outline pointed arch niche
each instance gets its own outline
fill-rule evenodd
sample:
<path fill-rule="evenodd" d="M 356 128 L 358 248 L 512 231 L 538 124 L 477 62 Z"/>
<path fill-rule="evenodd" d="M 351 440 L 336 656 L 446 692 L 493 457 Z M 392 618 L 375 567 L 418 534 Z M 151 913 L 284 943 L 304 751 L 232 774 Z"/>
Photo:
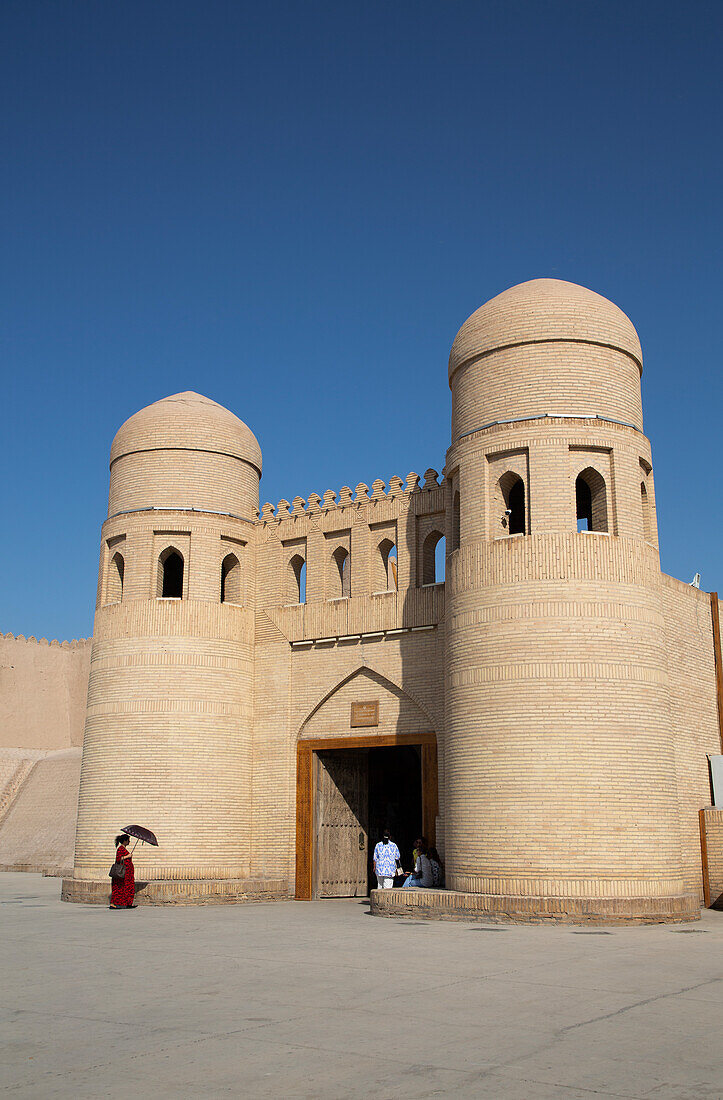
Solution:
<path fill-rule="evenodd" d="M 611 449 L 606 448 L 570 446 L 573 514 L 575 518 L 575 529 L 580 533 L 617 534 L 612 457 Z"/>
<path fill-rule="evenodd" d="M 220 597 L 222 603 L 231 603 L 240 606 L 243 602 L 243 592 L 241 566 L 239 559 L 233 551 L 225 556 L 221 564 Z"/>
<path fill-rule="evenodd" d="M 374 590 L 380 592 L 397 590 L 398 584 L 397 550 L 394 542 L 389 538 L 383 538 L 378 546 L 375 564 L 375 581 Z"/>
<path fill-rule="evenodd" d="M 529 456 L 527 448 L 514 451 L 495 452 L 487 456 L 488 500 L 488 525 L 489 537 L 495 539 L 530 534 L 529 469 Z"/>
<path fill-rule="evenodd" d="M 179 599 L 183 598 L 184 588 L 184 558 L 181 552 L 174 546 L 167 546 L 158 557 L 157 584 L 157 596 L 160 598 Z"/>
<path fill-rule="evenodd" d="M 331 598 L 349 598 L 351 594 L 351 554 L 346 545 L 339 545 L 331 554 L 331 567 L 330 590 Z"/>
<path fill-rule="evenodd" d="M 104 606 L 122 602 L 125 578 L 126 535 L 121 535 L 110 539 L 106 543 L 102 601 Z"/>
<path fill-rule="evenodd" d="M 366 750 L 409 745 L 418 750 L 421 762 L 422 832 L 434 844 L 438 807 L 437 739 L 433 721 L 421 705 L 396 684 L 367 666 L 362 666 L 325 693 L 301 724 L 297 746 L 297 775 L 296 794 L 297 816 L 296 841 L 296 899 L 311 900 L 313 893 L 316 840 L 315 773 L 318 753 L 343 755 L 347 751 L 357 759 L 362 758 Z M 351 726 L 351 706 L 353 702 L 378 703 L 378 725 L 366 729 Z"/>
<path fill-rule="evenodd" d="M 641 516 L 643 536 L 645 540 L 657 546 L 656 526 L 652 472 L 652 467 L 647 460 L 640 458 L 640 483 L 641 505 Z"/>

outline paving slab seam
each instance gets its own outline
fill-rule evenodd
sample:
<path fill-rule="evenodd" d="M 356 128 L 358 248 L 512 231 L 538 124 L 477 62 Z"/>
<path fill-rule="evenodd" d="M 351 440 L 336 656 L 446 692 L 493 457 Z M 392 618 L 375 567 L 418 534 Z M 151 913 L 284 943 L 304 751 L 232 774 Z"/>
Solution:
<path fill-rule="evenodd" d="M 252 1028 L 234 1029 L 228 1032 L 222 1030 L 218 1032 L 200 1035 L 190 1039 L 183 1037 L 177 1042 L 142 1052 L 132 1053 L 123 1052 L 114 1058 L 100 1063 L 88 1063 L 74 1067 L 73 1074 L 90 1073 L 109 1069 L 121 1062 L 139 1062 L 149 1057 L 155 1057 L 172 1052 L 181 1048 L 185 1049 L 217 1039 L 229 1038 L 238 1034 L 247 1034 L 256 1029 Z M 61 1079 L 67 1077 L 67 1070 L 56 1073 L 51 1072 L 13 1086 L 6 1086 L 7 1091 L 34 1086 L 44 1081 L 50 1081 L 54 1078 Z M 289 1023 L 306 1018 L 304 1014 L 286 1020 L 269 1022 L 257 1026 L 262 1027 L 281 1022 Z M 69 1017 L 64 1012 L 61 1018 L 72 1018 L 87 1022 L 95 1022 L 83 1017 Z M 301 1044 L 294 1044 L 300 1049 L 305 1049 Z M 55 1016 L 62 1014 L 48 1013 L 48 1015 Z M 147 1033 L 147 1029 L 143 1028 L 139 1025 L 140 1029 Z M 36 1015 L 45 1015 L 41 1011 Z M 117 1024 L 117 1020 L 108 1022 Z"/>
<path fill-rule="evenodd" d="M 677 990 L 659 994 L 642 1000 L 632 1005 L 592 1019 L 567 1026 L 559 1031 L 560 1035 L 588 1026 L 593 1023 L 601 1022 L 624 1014 L 638 1008 L 667 999 L 675 998 L 683 994 L 715 984 L 720 981 L 720 976 L 687 987 L 683 987 Z"/>
<path fill-rule="evenodd" d="M 597 1095 L 615 1098 L 615 1100 L 648 1100 L 640 1093 L 624 1093 L 614 1092 L 604 1089 L 596 1089 L 575 1085 L 566 1085 L 559 1082 L 546 1082 L 536 1078 L 507 1077 L 503 1074 L 494 1073 L 490 1076 L 495 1076 L 506 1082 L 513 1081 L 523 1085 L 552 1087 L 565 1093 L 570 1092 L 576 1094 Z"/>

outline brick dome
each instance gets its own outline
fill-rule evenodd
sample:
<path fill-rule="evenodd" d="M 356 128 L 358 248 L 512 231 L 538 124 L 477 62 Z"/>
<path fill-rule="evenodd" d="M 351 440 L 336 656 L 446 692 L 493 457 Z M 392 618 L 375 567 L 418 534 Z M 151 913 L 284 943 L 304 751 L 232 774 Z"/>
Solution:
<path fill-rule="evenodd" d="M 262 462 L 261 450 L 257 439 L 245 423 L 221 405 L 193 391 L 186 391 L 162 399 L 138 411 L 121 426 L 112 443 L 110 458 L 111 466 L 120 456 L 146 451 L 169 450 L 203 451 L 235 457 L 251 465 L 261 474 Z"/>
<path fill-rule="evenodd" d="M 484 304 L 465 321 L 454 340 L 449 359 L 449 379 L 464 364 L 494 350 L 528 344 L 564 341 L 598 345 L 619 350 L 631 357 L 642 374 L 642 353 L 639 338 L 631 321 L 617 306 L 602 296 L 577 284 L 555 279 L 543 278 L 521 283 L 501 293 Z"/>

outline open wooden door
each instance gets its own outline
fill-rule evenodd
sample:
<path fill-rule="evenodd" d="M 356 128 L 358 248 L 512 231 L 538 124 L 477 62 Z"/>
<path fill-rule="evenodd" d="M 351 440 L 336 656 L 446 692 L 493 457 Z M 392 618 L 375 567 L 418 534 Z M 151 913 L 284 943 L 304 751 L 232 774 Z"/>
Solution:
<path fill-rule="evenodd" d="M 364 751 L 342 750 L 315 753 L 315 818 L 316 858 L 314 862 L 314 896 L 320 898 L 366 896 L 368 891 L 368 755 Z"/>
<path fill-rule="evenodd" d="M 300 901 L 318 897 L 365 896 L 368 884 L 369 749 L 402 745 L 421 746 L 422 822 L 423 831 L 430 843 L 435 843 L 435 825 L 438 811 L 436 734 L 426 731 L 420 733 L 354 736 L 300 740 L 297 749 L 297 794 L 295 895 Z M 387 820 L 378 820 L 376 825 L 388 824 Z"/>

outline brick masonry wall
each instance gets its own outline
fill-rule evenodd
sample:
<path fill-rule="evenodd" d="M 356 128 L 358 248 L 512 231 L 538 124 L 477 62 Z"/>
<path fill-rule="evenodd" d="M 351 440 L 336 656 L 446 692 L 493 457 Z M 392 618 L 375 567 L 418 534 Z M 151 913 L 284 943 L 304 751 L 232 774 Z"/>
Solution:
<path fill-rule="evenodd" d="M 723 910 L 723 808 L 710 806 L 704 809 L 704 816 L 707 852 L 709 890 L 711 907 Z"/>
<path fill-rule="evenodd" d="M 123 603 L 141 599 L 155 599 L 159 593 L 158 559 L 165 548 L 174 547 L 184 559 L 184 598 L 219 603 L 221 593 L 221 569 L 223 560 L 229 552 L 235 553 L 242 565 L 243 605 L 251 609 L 254 605 L 255 591 L 255 528 L 253 522 L 201 512 L 193 513 L 165 509 L 155 512 L 143 512 L 118 516 L 103 523 L 96 609 L 112 603 L 117 597 L 110 584 L 113 556 L 120 551 L 124 559 Z"/>
<path fill-rule="evenodd" d="M 626 571 L 654 577 L 655 551 L 642 544 L 621 546 L 618 540 L 572 534 L 473 546 L 455 556 L 448 583 L 447 738 L 448 879 L 454 888 L 484 892 L 634 895 L 676 893 L 682 883 L 673 748 L 670 736 L 664 624 L 654 589 L 625 582 Z M 471 570 L 480 580 L 455 587 Z"/>
<path fill-rule="evenodd" d="M 372 915 L 396 918 L 471 921 L 526 923 L 596 924 L 617 925 L 666 922 L 681 922 L 699 919 L 700 913 L 695 893 L 689 893 L 671 898 L 605 898 L 535 897 L 470 893 L 447 890 L 416 889 L 412 890 L 373 890 L 371 896 Z"/>
<path fill-rule="evenodd" d="M 116 460 L 111 471 L 109 515 L 151 505 L 158 507 L 185 507 L 233 513 L 252 520 L 258 504 L 258 473 L 248 464 L 232 456 L 193 451 L 167 449 L 127 455 Z"/>
<path fill-rule="evenodd" d="M 710 804 L 711 798 L 707 755 L 722 752 L 715 688 L 715 673 L 710 596 L 670 577 L 661 575 L 661 606 L 665 621 L 665 637 L 670 688 L 671 730 L 676 756 L 677 791 L 686 884 L 702 893 L 700 840 L 698 815 L 700 809 Z"/>
<path fill-rule="evenodd" d="M 332 642 L 308 648 L 291 649 L 287 640 L 266 630 L 263 639 L 257 631 L 256 660 L 254 748 L 254 854 L 251 873 L 259 878 L 285 875 L 293 891 L 295 846 L 296 748 L 299 739 L 436 731 L 442 757 L 444 700 L 443 659 L 444 635 L 442 627 L 431 631 L 413 632 L 348 642 Z M 351 701 L 380 701 L 380 725 L 375 728 L 360 730 L 350 728 Z M 443 791 L 443 770 L 440 785 Z"/>
<path fill-rule="evenodd" d="M 91 639 L 59 643 L 8 634 L 0 637 L 0 748 L 56 750 L 82 745 L 91 648 Z"/>
<path fill-rule="evenodd" d="M 446 471 L 449 478 L 459 470 L 461 503 L 460 524 L 462 543 L 477 539 L 491 540 L 508 537 L 503 522 L 505 512 L 498 493 L 499 479 L 510 469 L 524 478 L 526 504 L 526 530 L 531 533 L 576 531 L 575 479 L 584 467 L 591 466 L 599 470 L 606 480 L 609 533 L 644 540 L 657 547 L 658 543 L 653 474 L 642 474 L 641 461 L 652 468 L 651 445 L 645 436 L 619 425 L 564 417 L 543 417 L 516 424 L 500 424 L 475 433 L 450 448 L 447 456 Z M 648 498 L 647 537 L 641 493 L 644 476 Z"/>
<path fill-rule="evenodd" d="M 76 873 L 87 879 L 106 872 L 114 835 L 126 824 L 135 823 L 149 826 L 159 836 L 160 848 L 142 848 L 140 877 L 167 878 L 244 878 L 249 869 L 253 700 L 253 620 L 250 612 L 236 607 L 190 600 L 182 601 L 138 601 L 102 608 L 97 613 L 89 687 L 76 846 Z"/>
<path fill-rule="evenodd" d="M 432 594 L 422 588 L 421 543 L 434 530 L 447 537 L 447 486 L 438 484 L 436 471 L 429 469 L 421 486 L 418 474 L 409 473 L 405 485 L 400 477 L 390 477 L 388 488 L 381 479 L 374 481 L 371 493 L 366 483 L 359 483 L 354 492 L 348 487 L 324 493 L 323 499 L 313 493 L 308 500 L 296 497 L 291 505 L 284 499 L 276 505 L 264 504 L 257 538 L 263 550 L 258 559 L 259 606 L 283 610 L 284 621 L 294 637 L 318 637 L 323 624 L 318 615 L 348 614 L 345 606 L 340 608 L 341 581 L 332 555 L 341 547 L 350 554 L 351 600 L 377 596 L 376 602 L 357 605 L 343 632 L 370 628 L 376 617 L 388 615 L 389 596 L 398 592 L 407 610 L 411 602 L 410 590 L 418 592 L 419 614 L 407 611 L 408 619 L 426 615 L 429 623 L 440 616 Z M 289 562 L 300 555 L 306 563 L 306 606 L 299 609 Z M 397 549 L 398 575 L 396 586 L 390 574 L 384 575 L 379 545 L 391 541 Z M 392 626 L 385 618 L 382 629 Z"/>
<path fill-rule="evenodd" d="M 550 414 L 592 417 L 599 416 L 632 424 L 642 430 L 642 413 L 638 365 L 631 357 L 615 349 L 568 342 L 534 344 L 494 351 L 460 368 L 454 378 L 452 422 L 452 441 L 493 421 Z M 603 376 L 605 381 L 604 391 L 599 383 Z"/>

